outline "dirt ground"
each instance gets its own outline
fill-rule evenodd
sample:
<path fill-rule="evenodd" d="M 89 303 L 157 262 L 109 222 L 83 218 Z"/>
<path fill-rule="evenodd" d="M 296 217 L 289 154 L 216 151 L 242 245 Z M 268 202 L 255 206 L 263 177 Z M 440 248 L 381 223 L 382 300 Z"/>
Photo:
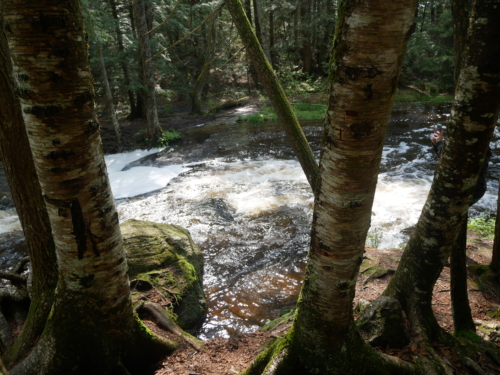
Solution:
<path fill-rule="evenodd" d="M 236 335 L 228 339 L 219 338 L 205 342 L 205 347 L 203 351 L 197 351 L 183 343 L 176 352 L 159 363 L 155 375 L 232 375 L 243 371 L 263 348 L 265 343 L 286 333 L 291 323 L 287 321 L 271 330 L 266 329 L 245 335 Z M 367 272 L 369 267 L 362 267 L 357 283 L 356 295 L 354 305 L 361 299 L 371 302 L 377 298 L 383 292 L 391 277 L 392 270 L 397 268 L 398 260 L 402 253 L 401 249 L 375 249 L 367 246 L 365 256 L 390 272 L 379 276 Z M 494 320 L 486 315 L 500 306 L 500 296 L 492 293 L 479 290 L 476 281 L 469 275 L 469 296 L 474 320 L 477 326 L 487 324 L 499 325 L 500 321 Z M 451 314 L 450 293 L 450 268 L 445 267 L 434 288 L 433 308 L 440 326 L 451 333 L 453 332 L 453 322 Z M 467 251 L 468 263 L 487 265 L 491 259 L 492 240 L 480 240 L 470 231 Z M 455 369 L 455 374 L 475 374 L 458 362 L 456 355 L 451 349 L 441 345 L 436 345 L 435 349 L 442 357 L 446 357 Z M 484 357 L 478 354 L 474 359 L 485 370 L 492 374 L 500 374 L 500 367 L 495 366 Z M 419 350 L 410 345 L 402 350 L 391 350 L 387 348 L 377 348 L 381 351 L 404 358 L 410 358 L 412 351 Z M 159 334 L 165 334 L 151 322 L 146 323 Z M 488 335 L 478 330 L 478 334 L 486 339 Z"/>

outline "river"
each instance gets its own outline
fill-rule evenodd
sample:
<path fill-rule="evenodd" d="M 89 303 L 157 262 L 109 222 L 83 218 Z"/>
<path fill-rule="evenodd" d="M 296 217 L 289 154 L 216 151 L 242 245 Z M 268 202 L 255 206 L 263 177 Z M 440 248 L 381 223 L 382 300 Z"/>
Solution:
<path fill-rule="evenodd" d="M 209 302 L 207 318 L 197 335 L 203 339 L 227 335 L 234 331 L 245 332 L 253 331 L 278 315 L 284 308 L 293 306 L 299 291 L 308 248 L 310 224 L 312 216 L 313 197 L 304 175 L 280 127 L 269 123 L 250 124 L 219 121 L 209 124 L 201 124 L 188 130 L 184 142 L 156 153 L 141 152 L 106 156 L 108 168 L 121 222 L 132 218 L 181 225 L 188 229 L 205 256 L 205 291 Z M 436 105 L 413 104 L 395 106 L 387 135 L 373 210 L 372 224 L 366 243 L 379 248 L 404 246 L 409 228 L 415 225 L 429 190 L 437 159 L 431 152 L 430 136 L 436 123 L 446 123 L 450 109 L 450 104 Z M 13 209 L 0 211 L 0 261 L 7 268 L 15 255 L 10 249 L 23 237 Z M 494 155 L 490 163 L 488 193 L 471 211 L 472 217 L 485 211 L 495 214 L 498 185 L 500 145 L 499 136 L 496 132 L 492 144 Z M 303 129 L 317 157 L 323 129 L 321 123 L 306 123 Z"/>

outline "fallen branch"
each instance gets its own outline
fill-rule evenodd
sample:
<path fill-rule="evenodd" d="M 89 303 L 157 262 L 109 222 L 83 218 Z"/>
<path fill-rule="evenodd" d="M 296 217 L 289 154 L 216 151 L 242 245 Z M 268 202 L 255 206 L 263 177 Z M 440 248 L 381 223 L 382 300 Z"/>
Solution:
<path fill-rule="evenodd" d="M 409 86 L 405 86 L 416 91 L 422 94 L 430 97 L 432 95 L 428 92 L 426 92 L 416 87 L 416 86 L 411 85 Z"/>
<path fill-rule="evenodd" d="M 136 307 L 136 311 L 142 310 L 147 312 L 153 316 L 157 325 L 161 328 L 165 329 L 169 331 L 177 336 L 181 338 L 194 348 L 195 350 L 200 351 L 203 349 L 202 344 L 197 340 L 185 332 L 171 319 L 163 308 L 159 304 L 151 302 L 142 302 Z"/>

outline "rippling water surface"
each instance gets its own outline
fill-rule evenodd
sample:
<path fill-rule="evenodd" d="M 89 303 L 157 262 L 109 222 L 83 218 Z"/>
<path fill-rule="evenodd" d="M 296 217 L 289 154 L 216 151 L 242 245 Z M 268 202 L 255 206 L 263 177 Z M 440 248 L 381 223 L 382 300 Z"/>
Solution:
<path fill-rule="evenodd" d="M 207 318 L 199 333 L 200 338 L 223 336 L 234 330 L 245 331 L 254 330 L 280 313 L 283 309 L 294 305 L 300 288 L 308 247 L 313 197 L 304 175 L 290 148 L 280 127 L 272 124 L 219 123 L 192 128 L 182 144 L 136 161 L 133 156 L 128 155 L 126 160 L 111 156 L 107 157 L 108 167 L 111 159 L 121 163 L 117 171 L 127 164 L 127 179 L 121 174 L 122 187 L 114 186 L 115 196 L 128 196 L 121 189 L 132 184 L 147 181 L 145 175 L 152 176 L 149 190 L 159 189 L 141 196 L 117 200 L 121 221 L 133 218 L 181 225 L 189 229 L 195 241 L 205 253 L 205 286 L 209 307 Z M 436 122 L 446 123 L 450 105 L 428 106 L 420 105 L 399 106 L 394 110 L 386 140 L 373 211 L 368 243 L 380 247 L 401 246 L 408 238 L 405 230 L 415 225 L 428 192 L 437 160 L 431 152 L 430 136 Z M 495 155 L 490 164 L 488 193 L 473 211 L 472 215 L 487 210 L 495 212 L 499 170 L 497 166 L 500 145 L 496 134 L 492 146 Z M 319 158 L 319 144 L 322 134 L 322 124 L 304 124 L 304 130 L 315 152 Z M 0 232 L 13 233 L 6 223 Z M 0 223 L 4 223 L 0 210 Z M 150 168 L 147 173 L 142 168 Z"/>

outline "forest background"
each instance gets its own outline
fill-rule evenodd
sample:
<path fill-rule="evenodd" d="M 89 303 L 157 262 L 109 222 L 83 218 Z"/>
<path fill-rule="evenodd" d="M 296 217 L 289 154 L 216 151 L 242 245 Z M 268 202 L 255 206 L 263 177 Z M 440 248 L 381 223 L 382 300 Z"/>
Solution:
<path fill-rule="evenodd" d="M 101 120 L 127 124 L 136 119 L 147 119 L 147 98 L 151 95 L 155 96 L 156 108 L 164 128 L 156 134 L 148 134 L 159 125 L 154 121 L 142 130 L 134 126 L 134 143 L 162 138 L 158 145 L 164 145 L 178 137 L 178 133 L 166 131 L 175 126 L 174 113 L 212 114 L 225 105 L 237 104 L 238 100 L 254 98 L 262 111 L 247 120 L 260 121 L 275 117 L 254 67 L 250 62 L 231 17 L 225 8 L 219 10 L 220 2 L 186 1 L 156 1 L 144 2 L 147 30 L 152 30 L 144 40 L 138 39 L 133 6 L 129 2 L 85 0 L 82 4 L 89 34 L 92 70 L 96 83 L 96 90 Z M 245 0 L 243 4 L 260 42 L 287 95 L 303 106 L 295 108 L 300 118 L 323 120 L 324 112 L 320 107 L 312 108 L 307 104 L 324 104 L 326 98 L 328 70 L 336 21 L 337 0 L 293 1 Z M 436 102 L 451 101 L 454 89 L 454 47 L 452 15 L 450 2 L 446 0 L 420 1 L 415 15 L 416 27 L 409 41 L 400 77 L 396 102 L 432 101 Z M 155 76 L 154 83 L 145 82 L 144 74 Z M 105 152 L 117 151 L 111 145 Z"/>

